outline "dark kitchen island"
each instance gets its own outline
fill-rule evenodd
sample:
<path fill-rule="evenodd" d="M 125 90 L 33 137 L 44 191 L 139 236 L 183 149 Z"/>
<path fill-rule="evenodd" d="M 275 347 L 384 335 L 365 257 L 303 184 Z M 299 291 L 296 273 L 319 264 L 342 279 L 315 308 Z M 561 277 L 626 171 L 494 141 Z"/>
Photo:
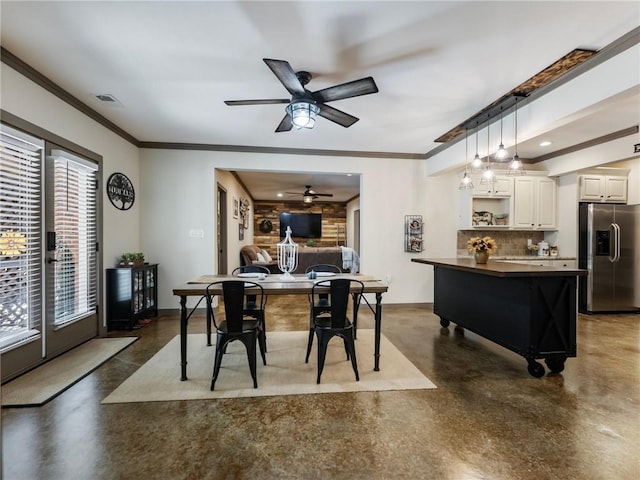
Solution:
<path fill-rule="evenodd" d="M 528 372 L 535 377 L 542 377 L 545 372 L 543 365 L 535 360 L 543 359 L 551 372 L 558 373 L 563 370 L 566 358 L 576 356 L 577 277 L 588 274 L 586 270 L 550 267 L 510 263 L 491 260 L 486 264 L 476 264 L 473 259 L 460 258 L 440 259 L 415 258 L 411 261 L 434 266 L 434 312 L 439 316 L 442 327 L 446 328 L 452 322 L 523 356 L 528 361 Z"/>

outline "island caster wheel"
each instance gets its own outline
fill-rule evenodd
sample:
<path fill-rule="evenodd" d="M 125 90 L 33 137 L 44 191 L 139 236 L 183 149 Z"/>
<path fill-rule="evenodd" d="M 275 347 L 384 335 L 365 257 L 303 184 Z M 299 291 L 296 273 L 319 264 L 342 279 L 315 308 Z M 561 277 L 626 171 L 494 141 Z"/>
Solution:
<path fill-rule="evenodd" d="M 547 366 L 552 373 L 560 373 L 564 370 L 565 362 L 565 358 L 553 357 L 544 359 Z"/>
<path fill-rule="evenodd" d="M 442 318 L 441 317 L 440 322 L 441 327 L 446 328 L 448 328 L 450 324 L 450 321 Z"/>
<path fill-rule="evenodd" d="M 530 361 L 528 365 L 528 371 L 530 375 L 536 378 L 540 378 L 544 375 L 545 371 L 543 366 L 539 363 L 535 361 Z"/>

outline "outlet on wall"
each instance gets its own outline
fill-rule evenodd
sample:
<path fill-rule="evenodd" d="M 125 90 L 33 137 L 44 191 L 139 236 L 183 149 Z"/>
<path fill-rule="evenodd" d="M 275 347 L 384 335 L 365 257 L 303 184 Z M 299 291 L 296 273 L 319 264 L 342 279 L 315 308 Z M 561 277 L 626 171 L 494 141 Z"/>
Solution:
<path fill-rule="evenodd" d="M 391 283 L 391 279 L 392 279 L 391 275 L 386 275 L 385 278 L 386 283 L 389 285 Z"/>

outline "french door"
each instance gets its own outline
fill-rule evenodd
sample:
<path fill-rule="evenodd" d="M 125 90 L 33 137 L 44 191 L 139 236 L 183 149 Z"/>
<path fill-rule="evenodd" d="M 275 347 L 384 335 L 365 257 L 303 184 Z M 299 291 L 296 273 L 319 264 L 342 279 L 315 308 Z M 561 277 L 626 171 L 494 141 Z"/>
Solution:
<path fill-rule="evenodd" d="M 98 286 L 97 227 L 98 210 L 97 193 L 98 164 L 68 153 L 44 141 L 3 125 L 0 135 L 0 284 L 0 347 L 3 382 L 97 335 L 98 323 L 96 311 Z"/>
<path fill-rule="evenodd" d="M 98 167 L 95 163 L 47 144 L 46 179 L 45 249 L 44 256 L 45 268 L 46 320 L 45 351 L 48 356 L 55 356 L 98 334 L 98 318 L 96 310 L 98 294 L 97 236 L 97 179 Z"/>

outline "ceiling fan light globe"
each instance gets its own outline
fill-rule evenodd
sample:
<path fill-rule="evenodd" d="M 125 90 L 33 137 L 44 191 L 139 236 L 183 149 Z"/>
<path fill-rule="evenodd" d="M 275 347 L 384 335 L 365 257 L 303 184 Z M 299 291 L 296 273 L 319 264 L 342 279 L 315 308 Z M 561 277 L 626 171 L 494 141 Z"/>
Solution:
<path fill-rule="evenodd" d="M 313 128 L 316 116 L 320 110 L 315 104 L 304 101 L 291 102 L 286 108 L 286 111 L 291 117 L 292 124 L 297 128 Z"/>
<path fill-rule="evenodd" d="M 313 197 L 311 196 L 304 196 L 303 198 L 303 202 L 306 203 L 312 203 L 313 201 Z"/>

